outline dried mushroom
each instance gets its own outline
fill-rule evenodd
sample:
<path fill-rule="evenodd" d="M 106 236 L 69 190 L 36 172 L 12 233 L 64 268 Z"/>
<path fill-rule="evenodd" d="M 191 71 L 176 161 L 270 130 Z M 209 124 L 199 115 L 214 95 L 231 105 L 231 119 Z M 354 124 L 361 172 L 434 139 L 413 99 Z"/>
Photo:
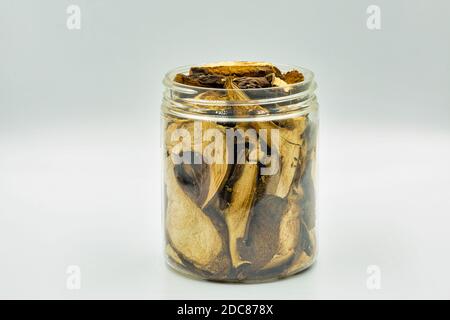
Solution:
<path fill-rule="evenodd" d="M 224 281 L 247 281 L 268 279 L 293 274 L 312 264 L 315 256 L 315 190 L 314 183 L 316 132 L 315 122 L 306 114 L 278 120 L 238 121 L 219 122 L 189 119 L 171 115 L 166 117 L 165 130 L 165 203 L 166 253 L 171 264 L 184 271 L 208 279 Z M 185 74 L 176 74 L 174 81 L 181 84 L 211 89 L 200 93 L 188 103 L 192 108 L 201 103 L 203 109 L 215 113 L 226 112 L 239 118 L 267 112 L 280 106 L 276 103 L 269 105 L 259 105 L 252 102 L 263 90 L 246 90 L 276 88 L 277 96 L 283 97 L 289 94 L 293 84 L 304 81 L 304 75 L 296 69 L 284 73 L 273 64 L 262 62 L 222 62 L 193 67 Z M 232 101 L 232 108 L 223 103 L 209 103 L 208 101 Z"/>
<path fill-rule="evenodd" d="M 187 160 L 188 164 L 186 170 L 195 172 L 195 167 L 201 163 L 201 168 L 196 169 L 202 171 L 195 180 L 195 186 L 199 188 L 197 192 L 197 202 L 203 209 L 209 202 L 224 184 L 230 169 L 228 162 L 228 149 L 225 136 L 225 129 L 223 126 L 210 122 L 197 123 L 197 129 L 194 121 L 187 121 L 179 123 L 175 122 L 169 125 L 166 131 L 166 147 L 169 154 L 174 155 L 180 159 Z M 215 136 L 207 137 L 209 139 L 198 138 L 195 130 L 207 130 L 210 129 L 216 129 L 213 132 Z M 193 138 L 191 143 L 187 143 L 180 144 L 177 138 L 180 135 L 184 137 L 187 135 Z M 180 167 L 175 167 L 178 172 L 182 172 Z"/>
<path fill-rule="evenodd" d="M 191 75 L 196 74 L 210 74 L 227 76 L 250 77 L 262 77 L 272 73 L 274 73 L 278 76 L 281 76 L 281 71 L 273 65 L 269 63 L 263 62 L 252 62 L 240 61 L 238 62 L 222 62 L 210 64 L 205 65 L 191 68 L 190 73 Z"/>
<path fill-rule="evenodd" d="M 248 225 L 248 221 L 253 203 L 256 187 L 256 181 L 258 172 L 258 168 L 257 164 L 248 164 L 244 165 L 240 165 L 239 176 L 235 181 L 234 186 L 227 186 L 231 194 L 231 198 L 227 209 L 224 210 L 225 219 L 228 229 L 229 244 L 231 259 L 233 266 L 237 267 L 242 264 L 249 263 L 245 258 L 243 259 L 241 254 L 238 250 L 238 241 L 244 237 Z"/>
<path fill-rule="evenodd" d="M 264 88 L 271 87 L 271 83 L 267 78 L 263 77 L 237 77 L 239 78 L 234 78 L 233 81 L 239 89 Z"/>
<path fill-rule="evenodd" d="M 174 172 L 174 168 L 169 166 L 166 171 L 166 187 L 170 192 L 171 197 L 168 197 L 165 221 L 168 239 L 172 247 L 178 254 L 188 260 L 199 269 L 214 273 L 218 273 L 223 272 L 224 267 L 221 263 L 221 254 L 223 250 L 221 236 L 211 221 L 202 211 L 197 205 L 183 190 L 179 185 Z"/>
<path fill-rule="evenodd" d="M 209 74 L 193 74 L 191 75 L 177 74 L 174 80 L 176 82 L 187 85 L 203 87 L 218 88 L 223 88 L 224 83 L 226 78 L 224 76 Z"/>
<path fill-rule="evenodd" d="M 286 72 L 283 76 L 283 80 L 288 84 L 293 84 L 301 82 L 304 80 L 304 77 L 302 73 L 301 73 L 297 70 L 293 70 Z"/>

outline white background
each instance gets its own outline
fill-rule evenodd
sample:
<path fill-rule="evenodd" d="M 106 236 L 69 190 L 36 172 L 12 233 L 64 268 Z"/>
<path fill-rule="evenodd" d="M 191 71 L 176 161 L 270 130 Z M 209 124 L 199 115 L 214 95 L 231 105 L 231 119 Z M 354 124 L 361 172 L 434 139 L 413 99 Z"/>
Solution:
<path fill-rule="evenodd" d="M 142 1 L 0 1 L 0 298 L 149 298 L 208 299 L 423 298 L 450 298 L 450 169 L 450 42 L 450 5 L 445 1 L 344 1 L 307 1 L 228 1 L 226 5 L 207 1 L 173 1 L 169 3 Z M 265 60 L 303 65 L 316 72 L 321 113 L 319 164 L 319 256 L 316 264 L 308 271 L 285 280 L 265 284 L 231 285 L 190 280 L 165 268 L 162 250 L 159 106 L 164 72 L 176 66 L 227 59 Z M 366 9 L 369 4 L 379 4 L 382 15 L 382 30 L 372 32 L 366 28 Z M 66 27 L 66 9 L 69 4 L 79 4 L 82 14 L 81 30 L 69 31 Z M 68 290 L 66 269 L 70 264 L 81 267 L 81 290 Z M 369 290 L 366 285 L 369 265 L 377 265 L 381 271 L 381 290 Z M 249 16 L 262 18 L 248 23 Z"/>

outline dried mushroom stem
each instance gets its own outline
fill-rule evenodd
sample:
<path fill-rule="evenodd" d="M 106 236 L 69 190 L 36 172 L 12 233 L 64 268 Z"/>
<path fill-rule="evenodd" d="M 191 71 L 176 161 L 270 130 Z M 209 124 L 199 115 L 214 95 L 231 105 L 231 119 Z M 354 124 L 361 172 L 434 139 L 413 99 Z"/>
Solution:
<path fill-rule="evenodd" d="M 253 203 L 256 187 L 256 180 L 258 172 L 258 168 L 257 164 L 247 164 L 242 166 L 242 172 L 240 176 L 233 185 L 231 193 L 231 200 L 229 206 L 224 213 L 226 223 L 228 227 L 230 252 L 232 264 L 235 268 L 241 265 L 249 262 L 250 261 L 243 260 L 238 250 L 238 240 L 244 237 L 247 226 L 251 208 Z"/>
<path fill-rule="evenodd" d="M 278 243 L 278 248 L 276 253 L 266 265 L 262 267 L 262 270 L 271 269 L 279 266 L 285 263 L 294 256 L 296 247 L 297 247 L 299 239 L 300 227 L 300 217 L 299 213 L 300 209 L 295 201 L 289 201 L 287 211 L 283 215 L 280 223 L 280 227 Z"/>

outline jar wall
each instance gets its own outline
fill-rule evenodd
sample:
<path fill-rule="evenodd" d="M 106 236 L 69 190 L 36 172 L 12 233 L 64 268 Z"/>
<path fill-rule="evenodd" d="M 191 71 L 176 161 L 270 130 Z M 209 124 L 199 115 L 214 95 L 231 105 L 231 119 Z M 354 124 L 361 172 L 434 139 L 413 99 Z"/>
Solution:
<path fill-rule="evenodd" d="M 278 120 L 270 120 L 255 118 L 251 121 L 228 118 L 223 121 L 212 121 L 207 118 L 195 119 L 163 112 L 164 209 L 165 251 L 168 264 L 173 268 L 187 275 L 209 280 L 233 282 L 260 282 L 284 277 L 300 272 L 313 264 L 317 250 L 315 228 L 315 200 L 316 188 L 315 178 L 317 131 L 318 126 L 317 103 L 314 97 L 300 112 Z M 169 106 L 163 106 L 163 110 L 170 110 Z"/>

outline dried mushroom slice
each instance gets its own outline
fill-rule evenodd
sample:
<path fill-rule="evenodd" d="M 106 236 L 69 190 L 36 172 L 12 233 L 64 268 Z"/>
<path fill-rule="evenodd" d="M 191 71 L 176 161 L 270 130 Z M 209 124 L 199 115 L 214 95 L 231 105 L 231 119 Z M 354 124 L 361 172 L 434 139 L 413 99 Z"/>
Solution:
<path fill-rule="evenodd" d="M 186 193 L 183 190 L 179 185 L 175 175 L 171 159 L 167 158 L 166 182 L 167 194 L 168 194 L 166 216 L 166 230 L 169 241 L 174 250 L 198 268 L 205 271 L 221 274 L 226 268 L 223 263 L 222 250 L 223 252 L 222 241 L 219 233 L 211 221 Z"/>
<path fill-rule="evenodd" d="M 304 196 L 299 204 L 302 208 L 302 218 L 308 230 L 315 228 L 315 183 L 316 151 L 316 140 L 317 134 L 315 125 L 312 121 L 308 120 L 308 127 L 304 134 L 305 139 L 308 143 L 301 149 L 306 153 L 302 156 L 305 158 L 304 165 L 302 165 L 302 171 L 301 186 L 304 191 Z"/>
<path fill-rule="evenodd" d="M 228 89 L 228 94 L 229 100 L 236 101 L 248 101 L 249 99 L 247 95 L 234 83 L 232 77 L 228 77 L 225 84 L 225 88 Z M 258 105 L 247 105 L 243 106 L 235 106 L 235 115 L 247 115 L 253 113 L 258 113 L 266 110 Z"/>
<path fill-rule="evenodd" d="M 226 132 L 224 127 L 213 122 L 198 122 L 190 121 L 188 122 L 173 123 L 166 129 L 166 147 L 169 155 L 175 154 L 178 158 L 188 159 L 187 163 L 180 167 L 176 167 L 178 173 L 187 173 L 192 172 L 191 176 L 195 177 L 193 187 L 197 186 L 197 191 L 195 201 L 201 208 L 206 207 L 211 200 L 222 188 L 230 171 L 230 166 L 228 163 L 228 146 L 226 142 Z M 189 133 L 191 143 L 187 144 L 182 144 L 177 138 Z M 201 130 L 206 132 L 203 138 L 197 132 Z M 215 129 L 209 131 L 207 129 Z M 195 127 L 196 125 L 201 127 Z"/>
<path fill-rule="evenodd" d="M 287 92 L 289 92 L 288 83 L 287 83 L 282 79 L 274 74 L 271 74 L 265 77 L 270 80 L 271 85 L 275 87 L 285 87 L 284 91 Z"/>
<path fill-rule="evenodd" d="M 297 70 L 292 70 L 287 72 L 282 76 L 282 77 L 284 81 L 288 84 L 293 84 L 301 82 L 304 80 L 304 75 L 300 72 Z"/>
<path fill-rule="evenodd" d="M 231 260 L 234 267 L 238 267 L 243 264 L 249 263 L 248 261 L 242 258 L 238 250 L 238 241 L 245 236 L 245 232 L 247 228 L 251 209 L 253 203 L 256 187 L 256 181 L 258 173 L 258 164 L 242 164 L 235 167 L 235 173 L 239 172 L 237 177 L 232 178 L 236 180 L 232 186 L 228 186 L 231 197 L 228 207 L 224 212 L 225 219 L 228 229 L 229 244 Z"/>
<path fill-rule="evenodd" d="M 271 136 L 270 130 L 274 129 L 279 131 L 280 139 L 279 145 L 272 144 L 268 139 L 268 144 L 272 149 L 272 153 L 276 153 L 280 162 L 280 170 L 278 174 L 273 176 L 268 177 L 267 189 L 267 193 L 283 198 L 287 196 L 290 189 L 298 167 L 301 163 L 301 148 L 303 143 L 302 134 L 306 127 L 306 121 L 305 117 L 301 117 L 292 120 L 284 124 L 284 126 L 275 125 L 274 123 L 262 122 L 255 124 L 260 128 L 265 128 L 269 131 L 267 137 Z"/>
<path fill-rule="evenodd" d="M 174 81 L 183 84 L 193 86 L 213 88 L 223 88 L 226 79 L 224 76 L 212 74 L 194 74 L 186 75 L 180 73 L 175 76 Z"/>
<path fill-rule="evenodd" d="M 252 210 L 250 219 L 245 237 L 239 243 L 239 251 L 242 258 L 250 262 L 249 270 L 254 272 L 259 270 L 268 263 L 277 252 L 279 243 L 280 225 L 283 214 L 286 210 L 287 204 L 287 200 L 273 195 L 267 195 L 257 201 Z"/>
<path fill-rule="evenodd" d="M 221 62 L 203 65 L 190 68 L 190 74 L 210 74 L 227 76 L 246 77 L 263 77 L 269 74 L 273 73 L 278 76 L 282 76 L 281 71 L 272 64 L 265 62 L 231 61 L 233 62 Z"/>
<path fill-rule="evenodd" d="M 302 217 L 308 230 L 314 229 L 315 225 L 315 193 L 314 180 L 314 175 L 313 171 L 315 166 L 315 160 L 309 158 L 302 180 L 301 184 L 304 191 L 304 196 L 301 202 L 301 206 L 303 210 Z"/>
<path fill-rule="evenodd" d="M 287 210 L 283 215 L 281 219 L 280 226 L 278 241 L 278 248 L 276 252 L 269 262 L 262 268 L 262 270 L 275 268 L 287 262 L 294 256 L 296 248 L 298 244 L 300 232 L 300 209 L 296 201 L 288 201 L 288 205 Z"/>
<path fill-rule="evenodd" d="M 262 88 L 266 88 L 271 86 L 271 82 L 269 82 L 267 78 L 263 77 L 237 77 L 232 80 L 236 85 L 239 89 L 247 89 Z"/>

